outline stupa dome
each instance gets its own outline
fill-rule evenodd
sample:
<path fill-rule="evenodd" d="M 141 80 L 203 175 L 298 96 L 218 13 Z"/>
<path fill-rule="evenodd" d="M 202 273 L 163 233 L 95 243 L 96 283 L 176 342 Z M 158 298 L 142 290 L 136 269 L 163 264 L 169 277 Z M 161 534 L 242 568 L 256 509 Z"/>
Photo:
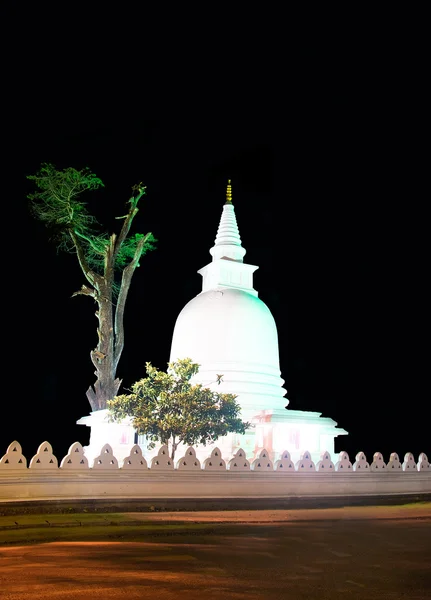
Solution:
<path fill-rule="evenodd" d="M 171 357 L 181 358 L 189 357 L 203 366 L 212 365 L 225 365 L 241 363 L 246 370 L 262 369 L 266 372 L 279 369 L 278 339 L 275 321 L 268 307 L 257 297 L 240 289 L 224 288 L 217 288 L 200 293 L 184 307 L 177 319 L 172 340 Z"/>

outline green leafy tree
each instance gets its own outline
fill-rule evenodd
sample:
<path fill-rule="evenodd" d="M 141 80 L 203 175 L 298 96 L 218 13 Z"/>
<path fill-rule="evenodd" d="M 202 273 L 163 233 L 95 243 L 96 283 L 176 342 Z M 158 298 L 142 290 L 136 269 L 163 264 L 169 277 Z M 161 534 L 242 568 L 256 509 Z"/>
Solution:
<path fill-rule="evenodd" d="M 135 430 L 149 440 L 149 449 L 154 448 L 157 442 L 171 446 L 171 458 L 174 459 L 178 444 L 183 443 L 189 445 L 212 443 L 220 437 L 232 432 L 243 434 L 251 424 L 240 420 L 240 406 L 236 401 L 237 395 L 218 393 L 200 384 L 191 384 L 190 379 L 199 372 L 199 365 L 186 358 L 168 364 L 168 369 L 166 373 L 158 370 L 147 361 L 146 366 L 147 377 L 136 382 L 132 387 L 130 394 L 118 396 L 107 403 L 111 421 L 117 422 L 129 417 Z M 220 383 L 222 375 L 216 379 Z"/>
<path fill-rule="evenodd" d="M 71 295 L 91 296 L 97 305 L 96 316 L 98 321 L 97 334 L 98 340 L 97 347 L 91 350 L 90 357 L 95 368 L 96 383 L 88 388 L 86 394 L 93 411 L 105 409 L 108 401 L 117 395 L 122 381 L 116 377 L 118 364 L 124 347 L 124 315 L 126 302 L 132 278 L 142 256 L 154 248 L 155 239 L 152 233 L 129 235 L 133 220 L 138 212 L 138 203 L 145 194 L 145 187 L 141 183 L 132 187 L 132 194 L 128 201 L 126 214 L 117 218 L 122 221 L 120 232 L 111 234 L 98 233 L 100 228 L 96 218 L 87 211 L 87 204 L 80 199 L 83 192 L 96 190 L 104 185 L 101 180 L 87 168 L 79 170 L 72 168 L 57 170 L 52 164 L 43 163 L 38 173 L 26 177 L 35 183 L 37 191 L 28 195 L 31 211 L 36 218 L 46 225 L 59 249 L 74 253 L 87 283 Z"/>

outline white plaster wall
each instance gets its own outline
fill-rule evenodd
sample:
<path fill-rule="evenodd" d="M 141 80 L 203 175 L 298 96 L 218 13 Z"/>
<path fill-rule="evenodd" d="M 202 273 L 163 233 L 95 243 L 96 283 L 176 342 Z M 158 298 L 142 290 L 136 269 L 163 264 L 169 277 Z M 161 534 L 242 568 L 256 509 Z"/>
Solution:
<path fill-rule="evenodd" d="M 431 477 L 429 473 L 395 474 L 387 473 L 383 476 L 370 473 L 345 475 L 335 471 L 329 475 L 321 472 L 284 474 L 277 471 L 260 473 L 256 471 L 239 472 L 235 471 L 208 472 L 203 470 L 190 472 L 174 469 L 169 473 L 148 469 L 145 473 L 113 471 L 105 471 L 89 469 L 88 472 L 63 472 L 43 473 L 39 471 L 9 472 L 0 476 L 0 501 L 6 501 L 68 499 L 98 499 L 121 498 L 125 499 L 188 498 L 261 498 L 349 496 L 391 495 L 400 494 L 431 494 Z"/>
<path fill-rule="evenodd" d="M 421 454 L 417 465 L 412 454 L 407 453 L 403 464 L 416 465 L 410 469 L 354 469 L 358 463 L 369 464 L 363 451 L 358 453 L 351 471 L 337 469 L 341 460 L 350 464 L 347 452 L 340 453 L 337 461 L 333 461 L 329 452 L 322 453 L 321 462 L 335 464 L 335 469 L 329 473 L 316 467 L 308 451 L 304 451 L 293 469 L 290 453 L 286 450 L 275 464 L 268 460 L 268 453 L 264 448 L 260 454 L 272 468 L 261 469 L 249 461 L 243 448 L 239 448 L 228 462 L 222 459 L 219 447 L 207 454 L 210 460 L 200 462 L 194 449 L 190 447 L 177 454 L 175 462 L 169 459 L 168 447 L 163 446 L 152 460 L 150 469 L 138 444 L 132 447 L 129 458 L 119 462 L 109 444 L 103 444 L 99 455 L 90 462 L 85 456 L 83 446 L 78 441 L 71 445 L 67 455 L 59 462 L 53 454 L 51 445 L 46 441 L 41 444 L 36 455 L 29 462 L 23 454 L 21 445 L 15 440 L 8 447 L 5 455 L 0 458 L 0 501 L 9 502 L 24 500 L 129 498 L 134 499 L 179 498 L 261 498 L 349 496 L 353 497 L 404 494 L 431 494 L 431 467 L 425 454 Z"/>

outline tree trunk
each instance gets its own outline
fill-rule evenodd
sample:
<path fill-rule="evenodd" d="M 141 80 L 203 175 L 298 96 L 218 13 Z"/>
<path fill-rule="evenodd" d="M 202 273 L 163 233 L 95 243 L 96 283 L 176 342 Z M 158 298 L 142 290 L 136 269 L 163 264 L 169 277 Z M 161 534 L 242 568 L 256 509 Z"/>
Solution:
<path fill-rule="evenodd" d="M 118 238 L 115 234 L 111 235 L 110 242 L 105 251 L 103 277 L 91 271 L 90 281 L 94 287 L 90 292 L 86 289 L 80 293 L 93 296 L 98 305 L 96 316 L 99 322 L 98 331 L 98 343 L 97 348 L 91 351 L 90 356 L 95 369 L 96 380 L 94 387 L 90 386 L 86 392 L 92 411 L 107 409 L 107 402 L 113 399 L 118 394 L 122 381 L 116 377 L 118 365 L 124 346 L 124 315 L 126 302 L 132 278 L 147 241 L 151 237 L 150 233 L 143 236 L 137 244 L 134 256 L 130 263 L 123 270 L 118 297 L 113 298 L 115 263 L 116 256 L 122 243 L 127 235 L 131 222 L 137 211 L 136 206 L 129 214 Z M 84 272 L 85 259 L 81 257 L 81 264 Z"/>
<path fill-rule="evenodd" d="M 172 445 L 171 458 L 173 462 L 174 460 L 176 451 L 178 444 L 175 440 L 175 438 L 173 438 Z"/>
<path fill-rule="evenodd" d="M 122 380 L 116 377 L 117 365 L 123 346 L 119 347 L 116 343 L 114 327 L 114 312 L 119 310 L 118 306 L 114 309 L 112 297 L 112 285 L 113 269 L 110 265 L 105 267 L 105 277 L 98 280 L 96 299 L 99 309 L 96 315 L 99 322 L 98 331 L 98 341 L 97 348 L 91 351 L 90 356 L 95 369 L 96 380 L 94 387 L 90 386 L 86 392 L 92 411 L 107 409 L 107 402 L 115 397 L 118 393 Z M 121 305 L 121 310 L 124 311 L 124 305 Z"/>

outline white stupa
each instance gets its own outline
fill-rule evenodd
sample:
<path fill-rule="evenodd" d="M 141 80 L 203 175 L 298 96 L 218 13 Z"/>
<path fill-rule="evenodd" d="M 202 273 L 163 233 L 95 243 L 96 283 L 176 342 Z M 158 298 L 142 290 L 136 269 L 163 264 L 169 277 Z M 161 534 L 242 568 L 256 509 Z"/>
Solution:
<path fill-rule="evenodd" d="M 269 309 L 253 287 L 253 273 L 259 267 L 242 262 L 246 252 L 242 245 L 232 200 L 232 188 L 229 180 L 226 201 L 224 205 L 214 245 L 210 250 L 213 260 L 199 271 L 203 278 L 202 292 L 187 303 L 178 316 L 174 329 L 169 362 L 188 357 L 200 365 L 199 373 L 193 380 L 219 392 L 235 394 L 240 405 L 242 420 L 251 422 L 252 426 L 245 435 L 231 434 L 218 439 L 215 444 L 196 447 L 196 456 L 203 461 L 217 445 L 226 461 L 241 447 L 248 457 L 252 459 L 264 448 L 270 453 L 272 460 L 277 460 L 283 451 L 288 450 L 293 461 L 298 461 L 306 449 L 317 464 L 323 451 L 327 451 L 334 456 L 334 438 L 348 433 L 329 418 L 323 418 L 320 413 L 287 409 L 288 402 L 280 371 L 278 337 L 275 321 Z M 109 443 L 116 457 L 120 459 L 128 455 L 133 444 L 138 440 L 147 461 L 157 454 L 159 447 L 148 451 L 144 436 L 137 437 L 129 420 L 119 423 L 108 423 L 107 410 L 100 410 L 80 419 L 77 423 L 91 427 L 90 442 L 85 449 L 87 457 L 97 456 L 104 444 Z M 182 448 L 178 447 L 176 456 L 181 456 Z"/>
<path fill-rule="evenodd" d="M 270 310 L 258 297 L 258 293 L 253 287 L 253 273 L 259 267 L 243 263 L 246 250 L 242 247 L 233 205 L 231 201 L 231 187 L 229 183 L 227 194 L 228 200 L 224 206 L 214 246 L 210 250 L 213 261 L 199 271 L 203 278 L 202 291 L 186 305 L 177 318 L 173 334 L 170 362 L 180 358 L 189 357 L 201 367 L 195 380 L 209 387 L 217 383 L 216 388 L 218 392 L 239 394 L 243 420 L 249 420 L 262 410 L 270 410 L 275 406 L 284 407 L 287 403 L 280 373 L 277 328 Z M 219 374 L 223 375 L 221 386 L 217 382 Z"/>
<path fill-rule="evenodd" d="M 241 408 L 241 418 L 254 424 L 243 437 L 233 433 L 215 442 L 228 459 L 240 447 L 246 451 L 247 457 L 252 457 L 263 448 L 270 452 L 274 461 L 286 449 L 290 451 L 293 459 L 298 460 L 303 450 L 308 450 L 318 462 L 322 451 L 334 452 L 334 437 L 348 434 L 331 419 L 321 417 L 321 413 L 289 410 L 280 370 L 278 338 L 276 323 L 268 307 L 259 297 L 253 286 L 253 273 L 259 267 L 242 262 L 246 253 L 242 245 L 232 200 L 232 189 L 229 181 L 226 201 L 222 213 L 214 245 L 210 250 L 213 261 L 199 271 L 203 278 L 202 292 L 186 304 L 176 320 L 171 347 L 170 362 L 188 357 L 201 366 L 195 381 L 220 392 L 236 394 Z M 207 446 L 201 453 L 207 455 L 212 447 Z"/>

